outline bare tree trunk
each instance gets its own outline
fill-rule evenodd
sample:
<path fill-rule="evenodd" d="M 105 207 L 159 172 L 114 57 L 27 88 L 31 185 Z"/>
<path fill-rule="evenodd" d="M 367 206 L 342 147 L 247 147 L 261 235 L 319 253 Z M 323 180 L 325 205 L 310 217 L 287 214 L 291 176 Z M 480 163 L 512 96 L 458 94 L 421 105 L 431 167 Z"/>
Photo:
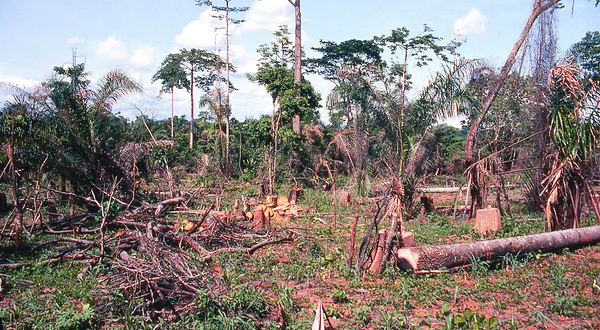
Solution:
<path fill-rule="evenodd" d="M 225 159 L 225 170 L 228 177 L 231 173 L 230 153 L 230 139 L 229 128 L 231 107 L 230 102 L 230 52 L 229 29 L 229 4 L 230 0 L 226 0 L 226 10 L 225 14 L 226 30 L 226 117 L 225 134 L 226 138 Z"/>
<path fill-rule="evenodd" d="M 566 247 L 574 248 L 583 246 L 596 244 L 600 242 L 600 226 L 573 229 L 516 237 L 440 246 L 428 246 L 416 248 L 403 248 L 398 251 L 399 266 L 404 269 L 425 271 L 446 268 L 451 268 L 468 264 L 475 259 L 481 259 L 485 260 L 496 259 L 508 254 L 514 255 L 536 251 L 548 251 L 559 250 Z"/>
<path fill-rule="evenodd" d="M 302 71 L 301 62 L 302 51 L 301 34 L 301 0 L 297 0 L 293 1 L 291 0 L 287 0 L 295 7 L 295 37 L 294 60 L 294 82 L 297 84 L 301 82 Z"/>
<path fill-rule="evenodd" d="M 404 161 L 403 127 L 404 119 L 404 110 L 406 91 L 406 81 L 407 67 L 408 53 L 408 49 L 405 49 L 404 61 L 402 73 L 401 88 L 401 97 L 399 106 L 398 127 L 399 136 L 398 143 L 398 149 L 399 155 L 397 156 L 398 162 L 398 170 L 400 174 L 403 173 Z"/>
<path fill-rule="evenodd" d="M 175 139 L 174 138 L 174 86 L 171 86 L 172 102 L 171 120 L 170 125 L 171 123 L 170 130 L 171 136 L 171 140 Z"/>
<path fill-rule="evenodd" d="M 467 136 L 465 146 L 465 157 L 466 165 L 468 166 L 472 164 L 475 151 L 475 148 L 479 127 L 483 119 L 490 108 L 496 96 L 503 85 L 505 80 L 513 66 L 518 52 L 528 35 L 534 23 L 538 16 L 548 9 L 554 6 L 560 0 L 535 0 L 534 6 L 529 18 L 524 27 L 517 41 L 514 45 L 507 59 L 495 84 L 493 84 L 479 114 L 476 117 L 470 126 Z"/>
<path fill-rule="evenodd" d="M 301 61 L 302 53 L 301 30 L 301 0 L 288 0 L 288 2 L 294 6 L 295 12 L 295 34 L 294 57 L 294 84 L 301 84 L 302 70 L 302 65 Z M 293 125 L 293 131 L 298 134 L 301 132 L 300 126 Z M 300 122 L 299 114 L 294 115 L 294 121 Z"/>
<path fill-rule="evenodd" d="M 10 142 L 8 148 L 8 160 L 10 164 L 11 182 L 11 193 L 14 218 L 14 243 L 15 251 L 19 250 L 19 238 L 21 226 L 23 215 L 21 208 L 19 206 L 18 185 L 14 157 L 15 139 L 14 141 L 15 127 L 15 122 L 14 118 L 15 114 L 11 110 L 11 129 Z"/>
<path fill-rule="evenodd" d="M 191 65 L 191 82 L 190 86 L 191 96 L 191 112 L 190 125 L 189 144 L 189 148 L 192 149 L 193 147 L 193 142 L 194 134 L 193 136 L 194 120 L 194 98 L 193 94 L 194 88 L 194 73 L 193 62 Z"/>

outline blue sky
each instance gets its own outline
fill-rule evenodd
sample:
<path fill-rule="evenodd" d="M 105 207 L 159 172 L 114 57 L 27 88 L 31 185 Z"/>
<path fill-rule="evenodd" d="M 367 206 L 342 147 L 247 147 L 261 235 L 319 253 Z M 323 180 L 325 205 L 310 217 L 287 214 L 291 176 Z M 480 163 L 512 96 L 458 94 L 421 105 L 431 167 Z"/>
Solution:
<path fill-rule="evenodd" d="M 144 92 L 124 100 L 117 109 L 123 115 L 130 118 L 140 113 L 136 107 L 151 117 L 163 118 L 170 115 L 170 95 L 158 99 L 159 84 L 151 84 L 150 79 L 168 53 L 184 47 L 214 50 L 215 40 L 214 28 L 222 23 L 211 18 L 207 8 L 196 6 L 192 0 L 0 0 L 0 81 L 28 88 L 50 77 L 53 67 L 71 63 L 72 48 L 77 48 L 78 62 L 84 61 L 93 82 L 113 67 L 126 71 L 144 87 Z M 354 38 L 361 39 L 389 33 L 392 29 L 405 26 L 416 34 L 426 23 L 446 41 L 450 41 L 459 28 L 466 42 L 458 51 L 467 58 L 482 58 L 497 66 L 501 66 L 519 34 L 531 10 L 531 0 L 422 0 L 418 1 L 398 0 L 375 0 L 367 1 L 345 0 L 302 0 L 303 42 L 308 56 L 315 55 L 309 48 L 317 45 L 320 39 L 338 42 Z M 233 82 L 239 90 L 232 94 L 232 115 L 240 120 L 272 112 L 270 98 L 262 87 L 248 81 L 243 73 L 255 71 L 257 46 L 272 41 L 272 33 L 280 24 L 288 24 L 293 31 L 293 7 L 285 0 L 235 0 L 233 4 L 251 6 L 250 10 L 239 17 L 247 20 L 232 30 L 232 61 L 238 68 L 239 73 L 233 76 Z M 565 8 L 559 10 L 557 27 L 560 51 L 563 52 L 584 36 L 586 31 L 600 30 L 600 8 L 594 7 L 594 1 L 573 0 L 564 2 Z M 426 83 L 427 79 L 440 66 L 432 65 L 423 69 L 413 68 L 415 90 Z M 189 95 L 182 91 L 175 93 L 175 112 L 179 115 L 189 114 Z M 332 85 L 318 77 L 308 77 L 325 98 Z M 223 35 L 217 35 L 217 48 L 224 54 Z M 0 91 L 0 101 L 9 97 Z M 322 118 L 326 119 L 326 111 L 322 110 Z"/>

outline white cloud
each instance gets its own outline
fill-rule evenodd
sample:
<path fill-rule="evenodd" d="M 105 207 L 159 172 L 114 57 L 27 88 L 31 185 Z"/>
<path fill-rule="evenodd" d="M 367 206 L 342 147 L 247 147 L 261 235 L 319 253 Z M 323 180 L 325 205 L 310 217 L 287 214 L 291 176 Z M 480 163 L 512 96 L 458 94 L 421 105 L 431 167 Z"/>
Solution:
<path fill-rule="evenodd" d="M 105 40 L 98 43 L 97 51 L 97 55 L 102 59 L 109 62 L 116 61 L 122 61 L 126 60 L 129 56 L 126 46 L 122 43 L 121 39 L 117 38 L 113 35 L 111 35 Z"/>
<path fill-rule="evenodd" d="M 70 37 L 72 38 L 67 39 L 67 43 L 71 45 L 80 44 L 84 43 L 85 41 L 86 40 L 82 38 L 77 36 Z"/>
<path fill-rule="evenodd" d="M 232 115 L 239 120 L 243 120 L 247 118 L 258 118 L 264 114 L 270 114 L 272 110 L 272 103 L 271 98 L 264 88 L 264 87 L 252 82 L 251 82 L 244 78 L 232 79 L 235 86 L 240 89 L 231 94 Z"/>
<path fill-rule="evenodd" d="M 212 17 L 217 14 L 209 8 L 199 15 L 198 19 L 191 22 L 182 29 L 181 33 L 175 36 L 175 42 L 179 45 L 185 47 L 207 48 L 210 49 L 214 47 L 215 43 L 215 33 L 217 33 L 216 40 L 218 43 L 225 37 L 225 31 L 219 28 L 223 25 L 219 19 Z M 237 26 L 233 25 L 230 28 L 230 33 L 233 33 Z"/>
<path fill-rule="evenodd" d="M 19 76 L 9 75 L 0 74 L 0 82 L 3 83 L 10 85 L 15 86 L 22 89 L 27 89 L 35 87 L 39 85 L 39 82 L 34 80 L 27 79 Z"/>
<path fill-rule="evenodd" d="M 12 95 L 19 94 L 22 90 L 31 91 L 39 86 L 39 82 L 18 76 L 0 74 L 0 107 L 4 102 L 12 99 Z"/>
<path fill-rule="evenodd" d="M 249 52 L 241 45 L 235 44 L 230 45 L 231 55 L 231 60 L 232 64 L 236 67 L 238 73 L 242 74 L 247 73 L 252 73 L 256 72 L 256 64 L 259 58 L 257 54 Z"/>
<path fill-rule="evenodd" d="M 463 37 L 470 35 L 476 35 L 485 33 L 487 29 L 486 25 L 488 18 L 484 15 L 477 9 L 473 9 L 466 15 L 458 19 L 454 23 L 454 34 L 459 35 Z"/>
<path fill-rule="evenodd" d="M 276 31 L 280 25 L 284 25 L 293 26 L 293 8 L 287 1 L 279 0 L 262 0 L 253 3 L 247 13 L 246 18 L 246 22 L 242 24 L 242 29 L 245 31 Z"/>
<path fill-rule="evenodd" d="M 123 67 L 132 66 L 137 68 L 146 67 L 155 63 L 154 49 L 150 46 L 144 45 L 137 48 L 131 53 L 126 45 L 122 41 L 121 39 L 112 35 L 107 37 L 107 39 L 98 43 L 96 49 L 96 54 L 95 54 L 100 61 L 113 67 Z"/>
<path fill-rule="evenodd" d="M 142 46 L 134 51 L 133 55 L 129 58 L 132 65 L 138 67 L 142 67 L 147 66 L 153 63 L 154 57 L 154 49 L 150 46 Z"/>

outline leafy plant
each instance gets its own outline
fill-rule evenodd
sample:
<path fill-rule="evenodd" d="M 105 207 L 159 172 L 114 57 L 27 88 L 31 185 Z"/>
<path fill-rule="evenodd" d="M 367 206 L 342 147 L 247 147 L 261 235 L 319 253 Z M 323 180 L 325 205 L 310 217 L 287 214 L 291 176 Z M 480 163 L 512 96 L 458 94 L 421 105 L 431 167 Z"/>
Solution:
<path fill-rule="evenodd" d="M 467 308 L 461 313 L 452 314 L 448 303 L 444 303 L 442 307 L 442 313 L 444 320 L 444 329 L 448 330 L 473 329 L 494 329 L 499 328 L 498 318 L 494 315 L 488 319 L 484 316 Z"/>

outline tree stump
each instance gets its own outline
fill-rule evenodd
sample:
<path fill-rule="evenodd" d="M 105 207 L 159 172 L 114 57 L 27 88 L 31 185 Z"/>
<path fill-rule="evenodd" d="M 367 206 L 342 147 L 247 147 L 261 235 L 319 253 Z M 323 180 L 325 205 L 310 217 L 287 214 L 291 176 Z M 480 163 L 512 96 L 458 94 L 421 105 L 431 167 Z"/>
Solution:
<path fill-rule="evenodd" d="M 288 195 L 288 201 L 291 202 L 297 202 L 297 201 L 300 197 L 301 193 L 303 192 L 303 188 L 291 188 Z"/>
<path fill-rule="evenodd" d="M 276 202 L 276 206 L 281 206 L 288 203 L 289 201 L 288 197 L 283 195 L 279 196 L 277 196 Z"/>
<path fill-rule="evenodd" d="M 252 213 L 253 225 L 253 227 L 262 227 L 264 223 L 264 207 L 263 205 L 259 205 L 254 208 L 254 209 Z"/>
<path fill-rule="evenodd" d="M 383 229 L 378 232 L 376 241 L 375 242 L 375 247 L 372 253 L 372 258 L 373 260 L 370 266 L 368 270 L 374 274 L 380 274 L 382 270 L 383 261 L 385 253 L 385 247 L 388 230 Z"/>
<path fill-rule="evenodd" d="M 499 209 L 495 208 L 490 208 L 486 209 L 479 209 L 476 213 L 475 226 L 479 233 L 482 235 L 492 232 L 498 232 L 501 228 L 501 217 Z"/>

